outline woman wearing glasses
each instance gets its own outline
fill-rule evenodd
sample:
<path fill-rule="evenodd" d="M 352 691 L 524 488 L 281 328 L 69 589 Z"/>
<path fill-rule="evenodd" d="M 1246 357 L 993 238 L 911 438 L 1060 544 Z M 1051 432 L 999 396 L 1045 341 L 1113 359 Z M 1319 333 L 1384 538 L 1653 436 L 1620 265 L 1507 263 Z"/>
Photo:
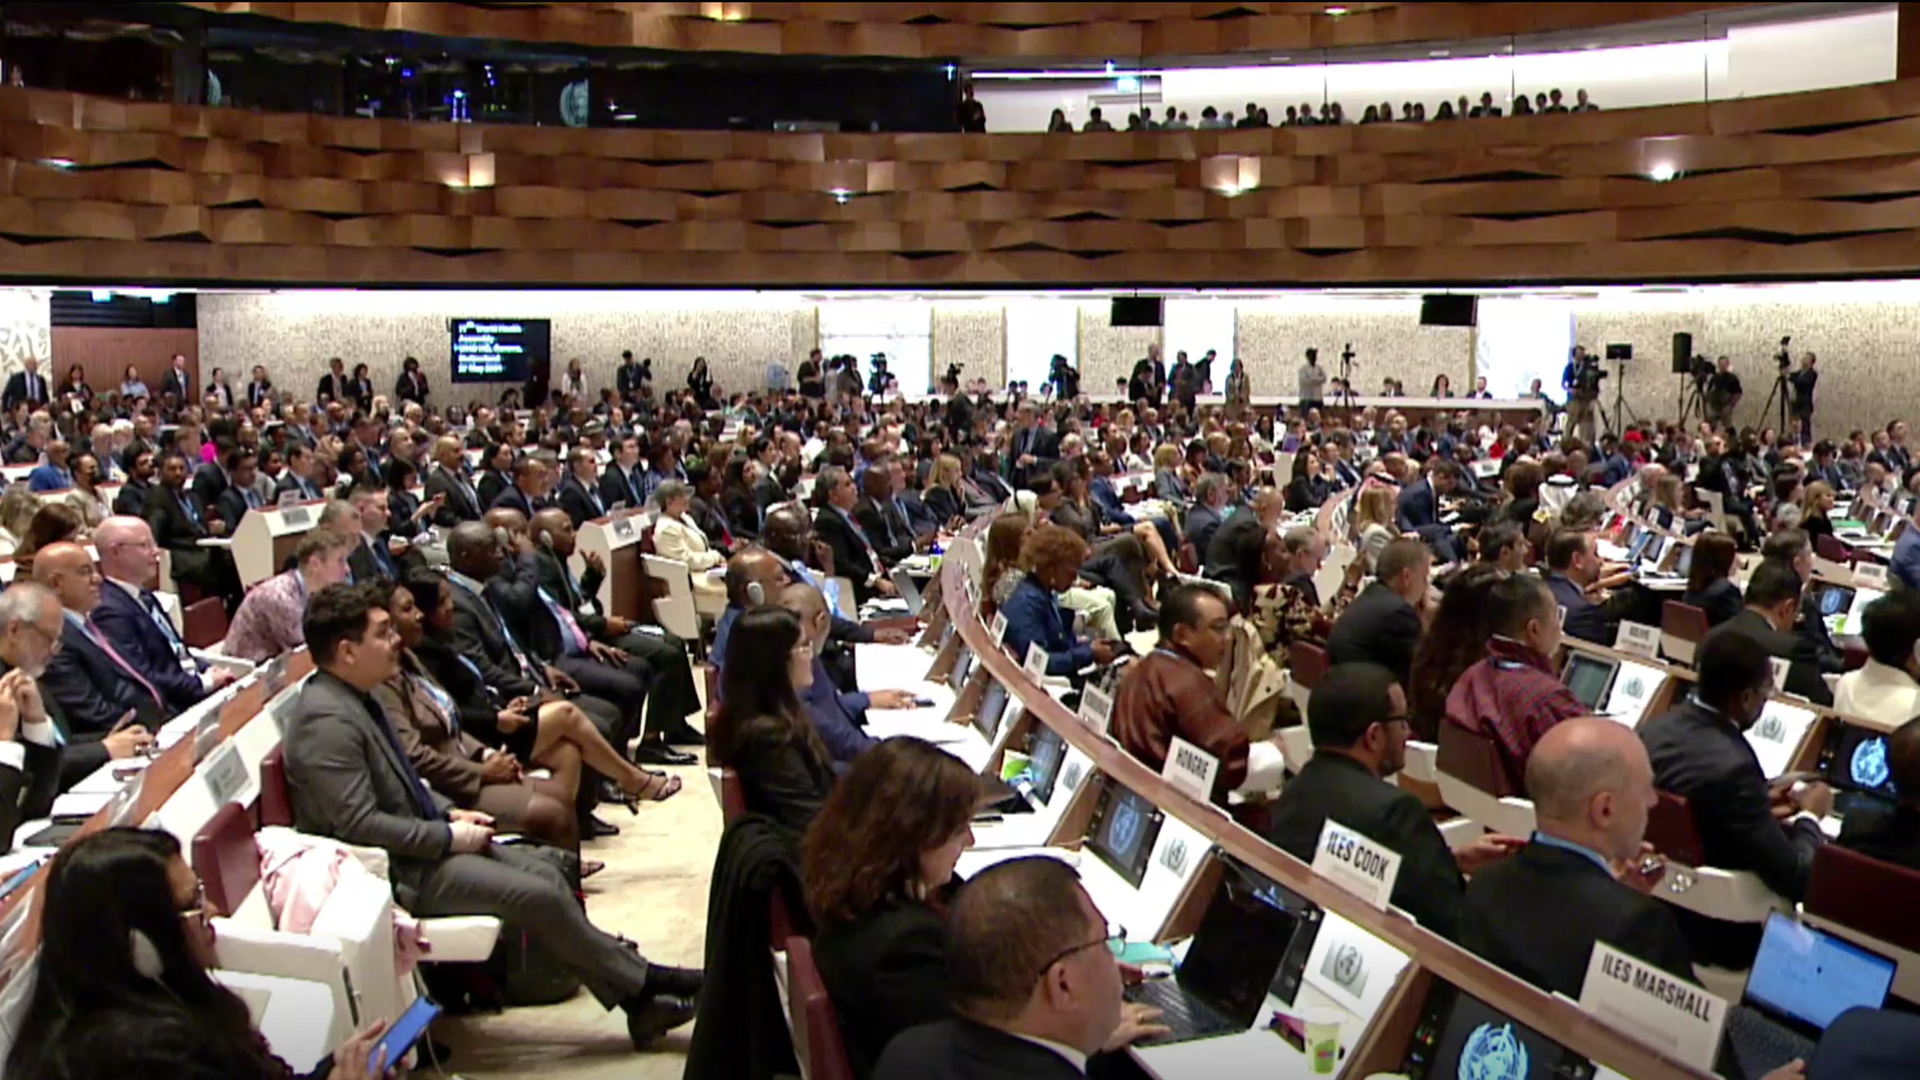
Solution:
<path fill-rule="evenodd" d="M 246 1003 L 212 979 L 213 936 L 199 880 L 183 859 L 177 839 L 162 831 L 112 827 L 77 840 L 55 856 L 42 887 L 42 935 L 34 984 L 4 1069 L 12 1080 L 59 1080 L 114 1076 L 163 1076 L 184 1080 L 282 1080 L 296 1076 L 253 1027 Z M 335 1080 L 368 1080 L 367 1059 L 387 1023 L 378 1020 L 345 1042 L 310 1075 Z"/>
<path fill-rule="evenodd" d="M 829 756 L 801 705 L 798 694 L 812 683 L 812 651 L 796 615 L 784 609 L 766 606 L 749 609 L 737 618 L 730 632 L 722 671 L 721 704 L 706 731 L 711 763 L 737 772 L 751 812 L 768 816 L 790 831 L 797 841 L 817 815 L 834 786 L 835 776 Z"/>

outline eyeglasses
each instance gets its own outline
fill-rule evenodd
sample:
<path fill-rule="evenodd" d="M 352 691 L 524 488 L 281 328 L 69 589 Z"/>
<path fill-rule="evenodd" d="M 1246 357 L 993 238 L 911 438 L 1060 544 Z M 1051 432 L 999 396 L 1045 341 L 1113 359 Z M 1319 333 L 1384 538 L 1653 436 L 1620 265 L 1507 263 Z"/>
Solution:
<path fill-rule="evenodd" d="M 1036 981 L 1044 977 L 1053 966 L 1080 952 L 1098 946 L 1105 945 L 1113 956 L 1119 956 L 1126 942 L 1127 931 L 1124 927 L 1109 923 L 1106 934 L 1102 937 L 1073 946 L 1058 953 L 1041 966 L 1034 976 Z"/>
<path fill-rule="evenodd" d="M 188 903 L 178 908 L 178 913 L 182 918 L 204 925 L 212 915 L 207 899 L 204 882 L 196 876 L 194 895 Z"/>

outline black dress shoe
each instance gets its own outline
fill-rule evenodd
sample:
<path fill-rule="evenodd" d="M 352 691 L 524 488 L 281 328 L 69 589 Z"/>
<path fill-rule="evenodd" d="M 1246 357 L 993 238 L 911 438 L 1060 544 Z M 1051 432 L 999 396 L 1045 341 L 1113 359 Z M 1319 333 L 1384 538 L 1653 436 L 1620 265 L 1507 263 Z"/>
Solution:
<path fill-rule="evenodd" d="M 611 837 L 620 834 L 620 829 L 616 826 L 601 819 L 594 815 L 588 814 L 582 823 L 583 827 L 582 833 L 589 838 Z"/>
<path fill-rule="evenodd" d="M 702 969 L 677 967 L 658 963 L 650 963 L 646 983 L 648 990 L 661 994 L 693 1000 L 697 998 L 703 986 L 703 973 Z"/>
<path fill-rule="evenodd" d="M 671 746 L 704 746 L 706 741 L 704 734 L 683 721 L 677 726 L 666 729 L 662 734 L 662 741 Z"/>
<path fill-rule="evenodd" d="M 629 1034 L 635 1050 L 643 1050 L 672 1030 L 686 1024 L 695 1017 L 696 1009 L 692 1002 L 669 994 L 657 994 L 640 1001 L 629 1002 L 626 1007 Z"/>
<path fill-rule="evenodd" d="M 699 759 L 693 754 L 675 750 L 663 743 L 646 742 L 639 745 L 635 750 L 634 759 L 636 763 L 675 766 L 684 766 L 696 764 Z"/>

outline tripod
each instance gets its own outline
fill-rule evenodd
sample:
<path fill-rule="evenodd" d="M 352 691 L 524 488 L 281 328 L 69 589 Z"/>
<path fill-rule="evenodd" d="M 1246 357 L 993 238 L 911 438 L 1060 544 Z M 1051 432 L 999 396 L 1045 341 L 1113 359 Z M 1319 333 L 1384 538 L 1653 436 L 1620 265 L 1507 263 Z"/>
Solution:
<path fill-rule="evenodd" d="M 1335 402 L 1346 409 L 1350 420 L 1357 409 L 1357 404 L 1351 382 L 1351 372 L 1353 364 L 1353 354 L 1350 348 L 1342 353 L 1340 360 L 1340 387 L 1335 396 Z"/>
<path fill-rule="evenodd" d="M 1703 394 L 1703 381 L 1683 374 L 1680 395 L 1679 424 L 1684 427 L 1687 423 L 1690 415 L 1696 418 L 1705 419 L 1707 415 Z"/>
<path fill-rule="evenodd" d="M 1760 414 L 1763 419 L 1778 407 L 1779 422 L 1775 429 L 1777 435 L 1783 435 L 1790 430 L 1788 426 L 1789 396 L 1787 369 L 1782 365 L 1777 372 L 1773 385 L 1763 406 Z"/>
<path fill-rule="evenodd" d="M 1631 418 L 1636 423 L 1642 419 L 1624 401 L 1624 380 L 1625 362 L 1621 362 L 1616 365 L 1615 382 L 1615 397 L 1611 415 L 1602 409 L 1602 422 L 1607 433 L 1617 436 L 1624 434 L 1627 420 Z"/>

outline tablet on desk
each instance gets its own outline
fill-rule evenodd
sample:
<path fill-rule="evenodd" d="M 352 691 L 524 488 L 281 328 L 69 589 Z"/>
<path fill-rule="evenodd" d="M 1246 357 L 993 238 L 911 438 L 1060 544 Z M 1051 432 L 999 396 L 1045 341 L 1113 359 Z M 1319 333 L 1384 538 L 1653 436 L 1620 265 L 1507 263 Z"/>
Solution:
<path fill-rule="evenodd" d="M 1164 818 L 1164 813 L 1145 798 L 1116 782 L 1109 782 L 1102 791 L 1101 800 L 1087 839 L 1087 847 L 1132 888 L 1138 889 L 1145 876 Z"/>

